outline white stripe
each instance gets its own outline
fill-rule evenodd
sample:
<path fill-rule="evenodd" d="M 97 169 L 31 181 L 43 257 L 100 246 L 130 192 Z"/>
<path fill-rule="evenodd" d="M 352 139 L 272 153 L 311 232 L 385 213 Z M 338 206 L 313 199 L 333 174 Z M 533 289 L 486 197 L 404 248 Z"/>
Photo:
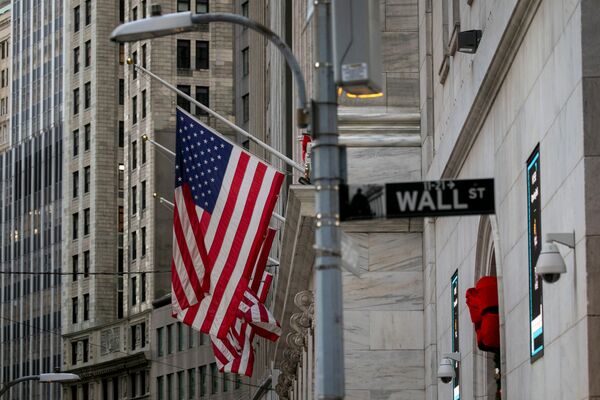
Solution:
<path fill-rule="evenodd" d="M 174 237 L 173 242 L 173 259 L 176 270 L 178 276 L 182 286 L 189 305 L 193 305 L 197 303 L 199 299 L 197 299 L 190 279 L 186 270 L 185 265 L 180 252 L 179 245 L 186 245 L 178 243 L 175 233 L 175 227 L 173 227 L 173 233 Z"/>
<path fill-rule="evenodd" d="M 240 149 L 235 146 L 232 150 L 228 164 L 223 179 L 223 181 L 217 201 L 213 210 L 204 240 L 208 252 L 212 246 L 220 220 L 230 192 L 230 186 L 233 181 L 233 178 L 239 162 L 240 156 L 242 153 Z"/>
<path fill-rule="evenodd" d="M 229 305 L 229 301 L 232 297 L 242 276 L 244 266 L 247 261 L 246 255 L 248 255 L 253 242 L 257 235 L 264 208 L 272 188 L 274 176 L 277 172 L 273 169 L 268 167 L 265 172 L 262 182 L 255 204 L 253 212 L 251 214 L 251 219 L 241 248 L 239 254 L 237 261 L 230 278 L 227 282 L 227 286 L 223 296 L 228 301 L 221 301 L 218 306 L 211 330 L 217 333 L 219 328 L 219 322 L 223 320 Z M 215 263 L 221 267 L 230 251 L 223 252 L 224 246 L 219 255 L 219 259 L 224 258 L 223 263 Z M 244 195 L 243 204 L 236 204 L 236 212 L 238 208 L 245 209 L 246 199 Z M 247 172 L 252 171 L 253 175 L 256 168 L 253 164 L 252 168 L 248 168 Z M 251 164 L 257 163 L 257 160 L 251 159 Z M 256 212 L 257 208 L 261 212 Z M 239 221 L 239 216 L 238 219 L 233 221 Z M 238 197 L 238 201 L 242 200 Z M 250 178 L 249 182 L 253 181 Z M 227 247 L 229 249 L 230 243 Z"/>
<path fill-rule="evenodd" d="M 175 191 L 175 198 L 178 205 L 178 210 L 179 217 L 189 254 L 192 261 L 193 267 L 197 275 L 199 283 L 203 280 L 206 268 L 203 263 L 197 246 L 196 237 L 193 231 L 192 225 L 190 222 L 183 193 L 182 187 L 178 187 Z M 197 303 L 200 299 L 197 299 L 189 305 Z M 195 218 L 195 215 L 190 217 Z M 179 207 L 180 204 L 183 207 Z"/>

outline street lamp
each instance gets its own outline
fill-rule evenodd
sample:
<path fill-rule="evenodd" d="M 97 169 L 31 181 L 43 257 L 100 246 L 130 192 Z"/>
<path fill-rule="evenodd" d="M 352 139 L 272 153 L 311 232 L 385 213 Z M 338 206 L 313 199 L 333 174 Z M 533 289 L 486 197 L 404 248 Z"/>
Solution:
<path fill-rule="evenodd" d="M 41 374 L 21 377 L 2 385 L 4 386 L 0 390 L 0 398 L 13 386 L 19 383 L 29 381 L 37 381 L 45 383 L 65 383 L 78 381 L 81 379 L 78 375 L 70 373 L 43 373 Z"/>

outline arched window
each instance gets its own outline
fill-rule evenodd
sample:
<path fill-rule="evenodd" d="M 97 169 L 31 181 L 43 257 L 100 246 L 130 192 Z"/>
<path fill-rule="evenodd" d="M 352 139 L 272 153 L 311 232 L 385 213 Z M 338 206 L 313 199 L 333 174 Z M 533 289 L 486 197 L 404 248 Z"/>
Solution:
<path fill-rule="evenodd" d="M 478 348 L 474 334 L 473 347 L 473 355 L 474 359 L 473 366 L 473 391 L 475 399 L 481 399 L 492 400 L 501 399 L 502 365 L 505 365 L 505 360 L 504 349 L 502 348 L 503 340 L 501 340 L 501 349 L 499 353 L 484 352 Z M 499 304 L 501 338 L 505 337 L 502 332 L 504 327 L 504 323 L 502 299 L 502 284 L 501 273 L 499 274 L 496 254 L 497 232 L 494 228 L 495 224 L 494 216 L 482 216 L 480 221 L 476 254 L 475 277 L 474 285 L 482 276 L 494 276 L 498 278 Z"/>

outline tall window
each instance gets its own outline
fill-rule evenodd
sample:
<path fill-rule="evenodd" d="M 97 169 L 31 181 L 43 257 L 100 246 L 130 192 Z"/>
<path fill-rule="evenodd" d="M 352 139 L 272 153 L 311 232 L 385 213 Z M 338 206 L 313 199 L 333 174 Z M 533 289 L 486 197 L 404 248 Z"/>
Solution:
<path fill-rule="evenodd" d="M 216 363 L 212 363 L 210 364 L 211 378 L 211 394 L 213 394 L 217 393 L 218 388 L 218 384 L 217 369 Z"/>
<path fill-rule="evenodd" d="M 134 260 L 137 258 L 137 234 L 135 231 L 131 233 L 131 259 Z"/>
<path fill-rule="evenodd" d="M 137 51 L 134 51 L 132 55 L 133 60 L 133 64 L 136 65 L 137 65 Z M 133 68 L 133 80 L 137 79 L 137 69 L 135 68 Z M 135 8 L 134 11 L 136 10 Z"/>
<path fill-rule="evenodd" d="M 146 118 L 147 112 L 147 104 L 146 106 L 147 100 L 147 94 L 146 90 L 143 90 L 142 92 L 141 105 L 142 109 L 141 111 L 142 115 L 142 119 Z"/>
<path fill-rule="evenodd" d="M 209 69 L 209 41 L 196 41 L 196 69 Z"/>
<path fill-rule="evenodd" d="M 167 375 L 167 400 L 172 400 L 173 386 L 173 375 L 172 373 Z"/>
<path fill-rule="evenodd" d="M 147 46 L 144 43 L 141 47 L 141 63 L 143 68 L 146 68 L 147 50 Z M 145 7 L 144 5 L 144 9 L 145 11 Z M 144 13 L 144 17 L 145 19 L 145 15 Z M 145 3 L 145 2 L 146 1 L 142 2 Z"/>
<path fill-rule="evenodd" d="M 191 104 L 190 106 L 190 101 L 181 96 L 178 95 L 177 100 L 177 105 L 183 109 L 189 112 L 190 112 Z M 190 95 L 191 91 L 191 87 L 188 85 L 178 85 L 177 88 L 178 89 L 184 93 L 188 95 Z"/>
<path fill-rule="evenodd" d="M 119 105 L 124 105 L 125 90 L 124 85 L 124 79 L 119 79 L 119 90 L 118 97 Z"/>
<path fill-rule="evenodd" d="M 73 50 L 73 73 L 75 73 L 75 74 L 79 72 L 79 65 L 80 49 L 79 47 L 75 47 Z"/>
<path fill-rule="evenodd" d="M 222 392 L 227 392 L 228 390 L 228 384 L 229 376 L 227 373 L 223 373 L 222 378 Z"/>
<path fill-rule="evenodd" d="M 177 350 L 179 351 L 183 351 L 184 349 L 184 328 L 182 323 L 178 321 L 177 326 Z"/>
<path fill-rule="evenodd" d="M 77 129 L 73 131 L 73 157 L 77 156 L 78 155 L 79 147 L 79 130 Z"/>
<path fill-rule="evenodd" d="M 190 40 L 177 40 L 177 69 L 190 69 L 191 60 L 190 49 Z"/>
<path fill-rule="evenodd" d="M 200 396 L 202 397 L 206 395 L 207 394 L 206 387 L 206 379 L 207 369 L 206 365 L 199 367 L 200 379 Z"/>
<path fill-rule="evenodd" d="M 84 235 L 89 235 L 90 231 L 90 208 L 86 208 L 85 210 L 84 208 Z"/>
<path fill-rule="evenodd" d="M 140 288 L 141 294 L 141 301 L 142 303 L 146 301 L 146 273 L 142 273 L 141 276 Z M 143 329 L 145 330 L 145 326 Z"/>
<path fill-rule="evenodd" d="M 119 121 L 118 126 L 118 143 L 119 147 L 123 148 L 124 146 L 124 121 Z"/>
<path fill-rule="evenodd" d="M 123 43 L 119 44 L 119 63 L 120 65 L 124 65 L 125 61 L 125 47 Z"/>
<path fill-rule="evenodd" d="M 89 193 L 90 189 L 90 181 L 91 177 L 90 166 L 86 166 L 85 168 L 84 166 L 84 193 Z"/>
<path fill-rule="evenodd" d="M 133 141 L 132 144 L 131 162 L 132 162 L 131 168 L 133 169 L 137 168 L 137 151 L 138 153 L 137 146 L 137 141 Z"/>
<path fill-rule="evenodd" d="M 77 323 L 78 321 L 78 299 L 77 297 L 73 297 L 72 300 L 72 323 Z"/>
<path fill-rule="evenodd" d="M 84 127 L 84 151 L 88 151 L 90 150 L 91 134 L 91 126 L 90 124 L 86 124 Z"/>
<path fill-rule="evenodd" d="M 77 88 L 73 90 L 73 114 L 76 115 L 79 113 L 79 88 Z"/>
<path fill-rule="evenodd" d="M 137 279 L 136 277 L 132 277 L 131 280 L 131 303 L 132 305 L 136 305 L 137 303 Z"/>
<path fill-rule="evenodd" d="M 85 109 L 87 109 L 90 107 L 91 103 L 91 82 L 87 82 L 84 86 L 85 91 L 84 104 Z"/>
<path fill-rule="evenodd" d="M 146 140 L 143 140 L 142 143 L 141 154 L 142 162 L 141 160 L 142 165 L 146 163 L 147 161 L 147 151 L 146 153 L 147 147 Z"/>
<path fill-rule="evenodd" d="M 137 19 L 137 7 L 134 7 L 132 10 L 132 21 L 138 20 Z"/>
<path fill-rule="evenodd" d="M 87 362 L 89 358 L 89 339 L 84 339 L 82 340 L 83 350 L 83 362 Z M 85 391 L 89 390 L 88 389 L 87 386 L 84 390 L 84 398 L 85 396 Z"/>
<path fill-rule="evenodd" d="M 141 209 L 144 210 L 145 210 L 147 205 L 146 202 L 146 198 L 147 184 L 145 180 L 141 182 Z"/>
<path fill-rule="evenodd" d="M 78 239 L 78 229 L 79 217 L 78 213 L 73 213 L 72 216 L 72 239 L 74 240 Z"/>
<path fill-rule="evenodd" d="M 196 100 L 202 104 L 208 107 L 210 107 L 209 98 L 209 87 L 203 86 L 197 86 L 196 89 Z M 196 115 L 207 115 L 207 112 L 201 109 L 200 107 L 196 106 Z"/>
<path fill-rule="evenodd" d="M 80 6 L 77 6 L 74 8 L 73 19 L 74 32 L 78 32 L 80 28 Z"/>
<path fill-rule="evenodd" d="M 72 173 L 72 197 L 74 198 L 78 197 L 79 179 L 79 171 L 76 171 Z"/>
<path fill-rule="evenodd" d="M 141 255 L 143 258 L 146 254 L 146 227 L 142 227 L 141 230 Z"/>
<path fill-rule="evenodd" d="M 190 0 L 177 0 L 177 12 L 181 12 L 190 11 Z"/>
<path fill-rule="evenodd" d="M 146 18 L 147 14 L 147 4 L 146 0 L 142 0 L 141 3 L 142 14 L 142 18 Z"/>
<path fill-rule="evenodd" d="M 85 42 L 85 55 L 84 53 L 85 59 L 85 67 L 89 67 L 91 64 L 91 40 L 89 40 Z"/>
<path fill-rule="evenodd" d="M 157 400 L 164 400 L 164 383 L 163 376 L 159 376 L 161 377 L 157 377 Z"/>
<path fill-rule="evenodd" d="M 74 341 L 72 342 L 71 343 L 71 364 L 74 365 L 77 363 L 78 343 L 79 342 Z M 75 388 L 76 390 L 76 385 Z"/>
<path fill-rule="evenodd" d="M 243 122 L 248 122 L 249 120 L 249 94 L 246 94 L 242 96 L 242 106 Z"/>
<path fill-rule="evenodd" d="M 84 267 L 83 270 L 84 278 L 85 278 L 89 277 L 90 267 L 90 252 L 89 250 L 85 250 L 83 254 Z"/>
<path fill-rule="evenodd" d="M 247 76 L 249 73 L 249 48 L 247 47 L 242 50 L 242 68 L 243 76 Z"/>
<path fill-rule="evenodd" d="M 164 327 L 157 328 L 157 355 L 160 357 L 164 355 L 164 329 Z"/>
<path fill-rule="evenodd" d="M 78 269 L 78 256 L 77 254 L 72 256 L 72 279 L 73 281 L 77 281 L 79 272 Z"/>
<path fill-rule="evenodd" d="M 200 14 L 203 13 L 208 13 L 209 9 L 209 1 L 207 0 L 196 0 L 196 13 Z"/>
<path fill-rule="evenodd" d="M 89 320 L 89 294 L 84 294 L 83 297 L 84 304 L 83 305 L 84 309 L 83 310 L 83 320 L 85 321 Z"/>
<path fill-rule="evenodd" d="M 137 123 L 137 96 L 133 96 L 132 101 L 132 123 L 135 124 Z"/>
<path fill-rule="evenodd" d="M 193 367 L 192 369 L 188 369 L 188 374 L 187 372 L 188 378 L 188 399 L 190 400 L 194 400 L 195 398 L 195 370 Z"/>
<path fill-rule="evenodd" d="M 167 354 L 172 354 L 173 352 L 173 324 L 169 324 L 167 327 Z"/>
<path fill-rule="evenodd" d="M 245 1 L 241 6 L 241 12 L 242 16 L 246 17 L 247 19 L 249 16 L 249 1 Z"/>
<path fill-rule="evenodd" d="M 91 24 L 91 16 L 92 12 L 91 7 L 92 9 L 91 0 L 86 0 L 85 3 L 85 22 L 86 26 Z"/>
<path fill-rule="evenodd" d="M 178 386 L 178 400 L 184 400 L 185 398 L 185 378 L 184 371 L 179 371 L 177 372 Z"/>

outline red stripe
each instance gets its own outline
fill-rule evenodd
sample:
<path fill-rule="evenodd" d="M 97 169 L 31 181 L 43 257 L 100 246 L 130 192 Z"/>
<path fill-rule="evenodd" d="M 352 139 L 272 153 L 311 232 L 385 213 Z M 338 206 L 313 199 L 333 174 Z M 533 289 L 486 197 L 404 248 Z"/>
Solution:
<path fill-rule="evenodd" d="M 173 258 L 172 260 L 171 270 L 172 274 L 172 289 L 178 302 L 181 309 L 185 309 L 189 307 L 189 303 L 186 296 L 182 285 L 176 270 L 175 264 Z"/>
<path fill-rule="evenodd" d="M 259 163 L 255 171 L 246 199 L 238 227 L 230 248 L 228 250 L 228 256 L 218 282 L 216 284 L 209 310 L 212 309 L 213 318 L 222 300 L 228 282 L 233 274 L 242 247 L 254 212 L 255 206 L 262 184 L 266 170 L 266 165 Z M 227 331 L 232 324 L 235 317 L 235 312 L 238 307 L 243 295 L 243 291 L 248 287 L 248 275 L 242 274 L 241 278 L 229 304 L 227 304 L 227 310 L 223 321 L 219 324 L 217 337 L 224 337 Z M 257 248 L 254 242 L 250 249 L 249 257 L 246 261 L 254 265 L 254 259 Z M 258 235 L 254 240 L 255 243 Z"/>
<path fill-rule="evenodd" d="M 258 243 L 263 236 L 268 226 L 277 198 L 277 194 L 280 190 L 283 179 L 283 174 L 276 172 L 273 178 L 271 189 L 267 197 L 267 202 L 264 207 L 255 238 L 244 270 L 244 277 L 250 277 L 251 269 L 254 265 L 254 259 L 258 250 Z M 231 320 L 235 315 L 235 309 L 233 310 L 228 310 L 225 320 L 221 325 L 218 335 L 223 335 L 226 331 L 227 327 L 231 325 Z M 240 279 L 236 288 L 236 294 L 245 291 L 248 286 L 248 279 Z M 239 303 L 230 303 L 230 307 L 235 304 L 236 309 Z M 263 163 L 258 165 L 265 167 Z"/>
<path fill-rule="evenodd" d="M 261 249 L 260 254 L 257 261 L 251 288 L 257 294 L 263 274 L 267 264 L 268 258 L 273 241 L 276 231 L 272 229 L 268 229 L 266 237 L 262 245 Z"/>
<path fill-rule="evenodd" d="M 194 304 L 202 300 L 203 296 L 201 292 L 201 286 L 190 255 L 181 223 L 178 211 L 177 203 L 176 202 L 175 207 L 174 230 L 176 238 L 176 243 L 180 249 L 180 253 L 192 287 L 197 298 L 196 299 L 192 299 Z"/>
<path fill-rule="evenodd" d="M 187 325 L 192 325 L 200 308 L 200 303 L 197 303 L 192 306 L 188 307 L 187 312 L 182 322 L 183 322 Z"/>

